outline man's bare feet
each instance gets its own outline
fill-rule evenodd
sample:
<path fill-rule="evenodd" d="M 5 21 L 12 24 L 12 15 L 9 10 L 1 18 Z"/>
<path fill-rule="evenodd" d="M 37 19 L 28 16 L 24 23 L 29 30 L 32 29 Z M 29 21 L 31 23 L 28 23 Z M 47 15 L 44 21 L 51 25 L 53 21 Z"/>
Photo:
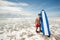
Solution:
<path fill-rule="evenodd" d="M 42 32 L 42 30 L 39 31 Z"/>
<path fill-rule="evenodd" d="M 38 33 L 40 33 L 40 31 L 35 31 Z"/>

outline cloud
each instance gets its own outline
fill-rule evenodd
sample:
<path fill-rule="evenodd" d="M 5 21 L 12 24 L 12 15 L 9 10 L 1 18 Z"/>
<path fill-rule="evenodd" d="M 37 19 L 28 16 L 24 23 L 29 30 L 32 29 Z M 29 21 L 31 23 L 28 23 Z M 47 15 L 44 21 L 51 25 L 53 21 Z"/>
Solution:
<path fill-rule="evenodd" d="M 0 6 L 5 6 L 16 5 L 16 3 L 9 2 L 5 0 L 0 0 Z"/>
<path fill-rule="evenodd" d="M 32 15 L 32 13 L 25 10 L 24 10 L 22 6 L 26 7 L 30 5 L 26 3 L 17 3 L 4 0 L 0 0 L 0 14 L 6 15 L 4 14 L 16 15 L 22 15 L 27 16 Z"/>
<path fill-rule="evenodd" d="M 22 4 L 22 2 L 18 3 L 6 1 L 7 0 L 3 1 L 5 0 L 0 0 L 0 6 L 30 6 L 28 5 L 30 4 L 26 3 L 23 2 Z"/>
<path fill-rule="evenodd" d="M 4 7 L 0 6 L 0 9 L 8 11 L 21 11 L 22 9 L 23 8 L 11 7 L 6 7 L 2 6 Z"/>
<path fill-rule="evenodd" d="M 6 7 L 2 6 L 4 7 L 0 7 L 0 14 L 3 13 L 3 14 L 7 13 L 16 14 L 16 12 L 18 16 L 20 14 L 23 15 L 31 15 L 31 13 L 24 10 L 22 9 L 24 8 L 18 7 Z"/>
<path fill-rule="evenodd" d="M 29 6 L 29 4 L 25 3 L 19 3 L 19 5 L 24 6 Z"/>

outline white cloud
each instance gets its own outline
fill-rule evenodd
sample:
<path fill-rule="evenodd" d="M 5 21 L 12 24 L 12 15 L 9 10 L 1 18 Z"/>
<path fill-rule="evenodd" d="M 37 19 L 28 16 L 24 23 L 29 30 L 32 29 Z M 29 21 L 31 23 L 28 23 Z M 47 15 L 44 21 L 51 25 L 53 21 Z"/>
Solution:
<path fill-rule="evenodd" d="M 31 15 L 33 14 L 29 12 L 23 9 L 24 8 L 20 6 L 29 6 L 29 4 L 25 3 L 16 3 L 7 1 L 1 0 L 0 1 L 0 14 L 8 14 L 8 13 L 16 15 L 23 15 L 28 16 L 26 15 Z M 18 6 L 20 7 L 15 7 Z"/>
<path fill-rule="evenodd" d="M 25 3 L 19 3 L 19 5 L 24 6 L 29 6 L 29 4 Z"/>
<path fill-rule="evenodd" d="M 0 7 L 0 14 L 3 13 L 3 14 L 11 12 L 9 13 L 13 14 L 11 13 L 16 14 L 16 12 L 19 16 L 19 14 L 24 15 L 33 15 L 31 13 L 24 10 L 20 7 Z"/>
<path fill-rule="evenodd" d="M 4 6 L 6 7 L 2 6 L 4 7 L 0 6 L 0 9 L 7 11 L 12 11 L 10 12 L 16 11 L 17 11 L 17 12 L 22 10 L 22 8 L 21 7 L 17 8 L 18 7 L 11 7 L 7 6 L 9 7 Z"/>
<path fill-rule="evenodd" d="M 0 6 L 12 6 L 10 5 L 17 6 L 29 6 L 29 4 L 28 3 L 24 3 L 20 2 L 21 3 L 15 3 L 7 1 L 0 0 Z"/>
<path fill-rule="evenodd" d="M 9 1 L 0 0 L 0 6 L 7 6 L 12 5 L 16 5 L 16 3 L 8 2 Z"/>

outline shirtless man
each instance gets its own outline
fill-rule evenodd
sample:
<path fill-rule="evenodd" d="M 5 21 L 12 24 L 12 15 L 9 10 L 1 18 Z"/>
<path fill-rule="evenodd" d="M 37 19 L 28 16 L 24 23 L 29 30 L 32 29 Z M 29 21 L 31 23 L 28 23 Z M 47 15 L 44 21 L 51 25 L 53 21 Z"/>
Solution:
<path fill-rule="evenodd" d="M 37 15 L 39 16 L 37 16 L 35 21 L 36 31 L 37 33 L 41 31 L 40 19 L 40 14 Z M 39 28 L 39 31 L 36 30 Z"/>

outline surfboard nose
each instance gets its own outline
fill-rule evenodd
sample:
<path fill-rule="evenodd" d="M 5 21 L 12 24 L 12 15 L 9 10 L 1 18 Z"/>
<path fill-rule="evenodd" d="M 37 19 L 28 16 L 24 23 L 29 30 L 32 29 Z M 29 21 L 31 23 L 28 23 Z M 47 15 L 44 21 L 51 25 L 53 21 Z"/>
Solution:
<path fill-rule="evenodd" d="M 44 11 L 44 9 L 41 10 Z"/>

